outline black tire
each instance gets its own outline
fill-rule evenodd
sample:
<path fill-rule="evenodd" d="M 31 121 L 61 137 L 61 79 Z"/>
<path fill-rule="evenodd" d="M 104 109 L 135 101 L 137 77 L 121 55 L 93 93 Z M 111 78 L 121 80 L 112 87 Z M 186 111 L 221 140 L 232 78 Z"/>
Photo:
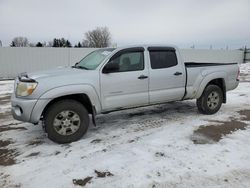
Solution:
<path fill-rule="evenodd" d="M 204 89 L 203 93 L 200 98 L 198 98 L 196 102 L 199 112 L 201 112 L 203 114 L 208 114 L 208 115 L 216 113 L 221 107 L 223 100 L 223 93 L 220 87 L 216 85 L 209 85 Z M 215 94 L 219 96 L 217 98 L 215 97 L 213 99 L 214 102 L 212 102 L 210 101 L 213 94 L 215 96 Z"/>
<path fill-rule="evenodd" d="M 89 117 L 88 112 L 84 106 L 80 103 L 74 100 L 68 99 L 66 100 L 59 101 L 51 105 L 46 112 L 44 118 L 45 128 L 48 135 L 48 138 L 55 142 L 60 144 L 73 142 L 78 140 L 87 132 L 89 124 Z M 55 119 L 61 115 L 61 113 L 63 113 L 67 112 L 67 114 L 71 113 L 75 115 L 75 113 L 78 120 L 70 120 L 71 124 L 70 126 L 75 124 L 75 123 L 71 121 L 78 121 L 77 124 L 77 130 L 72 131 L 71 129 L 72 134 L 71 134 L 66 131 L 71 128 L 65 128 L 64 126 L 64 130 L 66 129 L 65 134 L 69 134 L 70 135 L 65 135 L 59 134 L 59 131 L 55 129 L 59 129 L 63 127 L 62 122 L 64 120 L 61 120 Z M 59 121 L 61 124 L 55 126 L 55 121 Z M 68 119 L 67 117 L 67 121 L 69 121 Z"/>

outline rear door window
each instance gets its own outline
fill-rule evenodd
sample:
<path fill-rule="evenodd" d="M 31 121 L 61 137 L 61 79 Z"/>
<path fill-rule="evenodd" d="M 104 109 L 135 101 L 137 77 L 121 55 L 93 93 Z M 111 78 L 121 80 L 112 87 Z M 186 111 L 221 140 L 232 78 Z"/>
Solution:
<path fill-rule="evenodd" d="M 176 54 L 174 50 L 164 49 L 155 49 L 151 50 L 149 49 L 150 58 L 151 66 L 152 69 L 160 69 L 172 67 L 177 65 L 177 59 Z"/>

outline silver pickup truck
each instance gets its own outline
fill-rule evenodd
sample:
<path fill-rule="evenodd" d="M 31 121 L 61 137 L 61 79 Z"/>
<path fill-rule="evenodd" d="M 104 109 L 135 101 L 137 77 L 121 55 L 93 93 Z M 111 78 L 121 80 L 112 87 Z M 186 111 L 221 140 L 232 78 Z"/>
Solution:
<path fill-rule="evenodd" d="M 177 47 L 173 46 L 156 46 L 152 45 L 139 46 L 134 46 L 118 48 L 110 48 L 98 49 L 85 57 L 81 61 L 70 67 L 28 74 L 24 73 L 16 78 L 15 85 L 15 89 L 11 99 L 12 113 L 15 119 L 36 124 L 42 121 L 49 138 L 55 142 L 60 143 L 66 143 L 78 140 L 85 134 L 88 129 L 90 116 L 95 125 L 95 116 L 102 113 L 106 113 L 119 110 L 163 103 L 191 99 L 197 99 L 197 106 L 199 111 L 204 114 L 215 114 L 220 108 L 222 103 L 226 103 L 226 91 L 234 89 L 238 86 L 239 67 L 237 63 L 217 63 L 183 62 L 181 55 Z"/>

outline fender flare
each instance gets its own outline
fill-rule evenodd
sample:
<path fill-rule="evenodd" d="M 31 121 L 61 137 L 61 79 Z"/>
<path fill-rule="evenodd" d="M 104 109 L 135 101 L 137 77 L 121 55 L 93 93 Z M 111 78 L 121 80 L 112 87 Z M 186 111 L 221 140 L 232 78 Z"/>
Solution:
<path fill-rule="evenodd" d="M 219 79 L 223 79 L 225 87 L 227 87 L 226 86 L 225 83 L 225 82 L 227 78 L 227 74 L 223 71 L 219 71 L 217 72 L 212 73 L 205 75 L 205 76 L 201 82 L 198 90 L 196 93 L 195 98 L 199 98 L 202 94 L 204 90 L 210 81 L 211 82 L 212 80 Z M 226 88 L 225 89 L 226 92 Z"/>
<path fill-rule="evenodd" d="M 94 87 L 88 84 L 75 84 L 71 85 L 66 85 L 53 88 L 49 90 L 48 90 L 41 95 L 34 106 L 32 110 L 31 116 L 30 118 L 31 122 L 35 123 L 39 121 L 43 111 L 48 104 L 54 99 L 65 96 L 69 95 L 78 94 L 84 94 L 88 96 L 92 106 L 95 106 L 96 111 L 98 114 L 101 110 L 101 105 L 99 97 Z"/>

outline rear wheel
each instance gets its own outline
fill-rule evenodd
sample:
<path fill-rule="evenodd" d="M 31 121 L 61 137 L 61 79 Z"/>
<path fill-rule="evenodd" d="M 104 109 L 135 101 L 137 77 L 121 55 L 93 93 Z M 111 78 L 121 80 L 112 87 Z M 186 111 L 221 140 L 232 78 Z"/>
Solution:
<path fill-rule="evenodd" d="M 60 143 L 67 143 L 79 140 L 87 131 L 89 124 L 89 118 L 88 113 L 85 107 L 80 103 L 74 100 L 62 100 L 64 101 L 59 101 L 51 105 L 48 109 L 45 114 L 45 128 L 48 134 L 49 139 L 50 139 L 55 142 Z"/>
<path fill-rule="evenodd" d="M 223 100 L 223 94 L 221 88 L 216 85 L 208 85 L 203 92 L 203 93 L 199 99 L 197 99 L 197 106 L 199 111 L 204 114 L 213 114 L 217 112 L 220 108 L 222 104 Z"/>

